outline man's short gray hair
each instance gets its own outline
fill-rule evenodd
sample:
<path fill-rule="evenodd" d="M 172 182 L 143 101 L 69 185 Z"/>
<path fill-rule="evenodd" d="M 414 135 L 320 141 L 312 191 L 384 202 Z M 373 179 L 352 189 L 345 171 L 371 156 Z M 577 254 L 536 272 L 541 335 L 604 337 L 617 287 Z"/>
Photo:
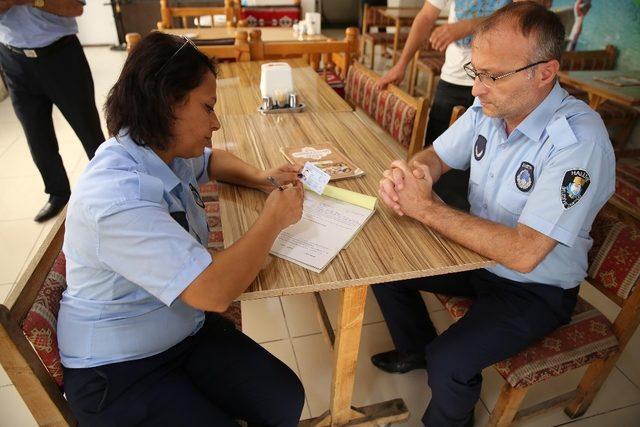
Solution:
<path fill-rule="evenodd" d="M 511 24 L 526 37 L 533 37 L 537 40 L 533 45 L 533 57 L 528 59 L 533 62 L 556 59 L 560 61 L 564 45 L 565 34 L 563 25 L 556 14 L 532 1 L 524 1 L 507 5 L 498 10 L 481 23 L 475 30 L 474 35 L 476 37 L 504 24 Z"/>

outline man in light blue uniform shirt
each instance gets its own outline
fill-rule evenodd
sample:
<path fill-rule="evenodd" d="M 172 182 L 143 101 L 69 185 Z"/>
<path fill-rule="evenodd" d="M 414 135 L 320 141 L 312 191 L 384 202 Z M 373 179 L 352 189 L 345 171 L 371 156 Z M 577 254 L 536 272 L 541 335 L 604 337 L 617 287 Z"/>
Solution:
<path fill-rule="evenodd" d="M 67 257 L 67 282 L 81 285 L 70 287 L 64 294 L 59 315 L 59 343 L 63 366 L 70 368 L 86 368 L 148 357 L 161 352 L 198 331 L 204 320 L 204 313 L 185 304 L 178 297 L 213 260 L 206 249 L 208 241 L 208 228 L 202 200 L 198 192 L 198 184 L 210 181 L 207 170 L 211 150 L 207 147 L 202 157 L 191 159 L 175 159 L 171 166 L 167 165 L 149 148 L 135 144 L 128 135 L 123 134 L 106 142 L 101 146 L 75 189 L 69 206 L 76 214 L 67 218 L 66 231 L 74 234 L 74 239 L 65 239 L 63 250 Z M 155 265 L 163 265 L 162 269 L 143 268 L 145 260 Z M 136 314 L 128 311 L 135 306 Z M 77 337 L 91 337 L 85 341 Z M 76 260 L 82 264 L 76 268 Z"/>
<path fill-rule="evenodd" d="M 393 339 L 396 349 L 372 356 L 372 362 L 383 371 L 399 373 L 426 367 L 432 396 L 422 421 L 429 426 L 473 426 L 473 411 L 480 394 L 483 369 L 518 353 L 569 320 L 576 302 L 579 286 L 587 272 L 587 253 L 593 243 L 589 234 L 595 216 L 613 193 L 615 160 L 608 134 L 599 115 L 560 87 L 556 79 L 564 38 L 562 25 L 554 14 L 532 2 L 505 5 L 479 26 L 474 37 L 471 62 L 463 68 L 474 82 L 473 93 L 477 98 L 469 110 L 429 148 L 418 154 L 408 163 L 396 160 L 380 182 L 380 197 L 397 214 L 410 216 L 452 240 L 497 262 L 488 269 L 372 286 Z M 420 295 L 420 290 L 474 298 L 474 302 L 464 317 L 438 337 Z M 451 169 L 470 170 L 469 191 L 470 214 L 452 209 L 433 197 L 432 184 Z"/>
<path fill-rule="evenodd" d="M 91 73 L 81 45 L 75 35 L 78 29 L 75 17 L 82 14 L 85 0 L 0 0 L 0 67 L 4 74 L 15 113 L 22 125 L 32 157 L 43 179 L 49 199 L 34 219 L 39 223 L 54 217 L 66 204 L 70 195 L 70 186 L 59 150 L 52 118 L 52 106 L 56 105 L 69 123 L 80 140 L 88 157 L 92 158 L 97 148 L 104 140 L 94 97 L 94 87 Z"/>

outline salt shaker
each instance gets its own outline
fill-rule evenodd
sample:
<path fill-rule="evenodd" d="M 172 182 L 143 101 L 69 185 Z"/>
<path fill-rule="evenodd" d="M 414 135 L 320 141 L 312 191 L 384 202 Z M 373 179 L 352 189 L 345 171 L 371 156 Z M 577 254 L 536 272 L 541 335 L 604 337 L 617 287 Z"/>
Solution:
<path fill-rule="evenodd" d="M 267 111 L 271 109 L 272 105 L 271 104 L 271 98 L 268 96 L 264 96 L 262 99 L 262 109 L 263 111 Z"/>
<path fill-rule="evenodd" d="M 295 108 L 298 106 L 298 102 L 297 95 L 295 92 L 291 92 L 289 96 L 289 107 L 291 108 Z"/>

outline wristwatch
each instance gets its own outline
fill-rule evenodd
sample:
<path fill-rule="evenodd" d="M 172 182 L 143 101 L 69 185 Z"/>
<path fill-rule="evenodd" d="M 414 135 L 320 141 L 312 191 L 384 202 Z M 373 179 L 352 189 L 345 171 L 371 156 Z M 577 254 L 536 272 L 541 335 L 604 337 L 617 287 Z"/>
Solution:
<path fill-rule="evenodd" d="M 33 2 L 33 6 L 37 8 L 44 8 L 45 6 L 45 0 L 34 0 Z"/>

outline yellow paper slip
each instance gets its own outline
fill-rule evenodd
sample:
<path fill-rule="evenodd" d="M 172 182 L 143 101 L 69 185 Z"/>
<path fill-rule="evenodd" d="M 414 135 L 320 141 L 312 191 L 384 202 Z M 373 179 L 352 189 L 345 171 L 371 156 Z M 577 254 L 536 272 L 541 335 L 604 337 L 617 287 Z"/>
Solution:
<path fill-rule="evenodd" d="M 378 199 L 375 197 L 329 185 L 327 185 L 324 190 L 323 195 L 353 204 L 359 206 L 372 210 L 374 210 Z"/>

